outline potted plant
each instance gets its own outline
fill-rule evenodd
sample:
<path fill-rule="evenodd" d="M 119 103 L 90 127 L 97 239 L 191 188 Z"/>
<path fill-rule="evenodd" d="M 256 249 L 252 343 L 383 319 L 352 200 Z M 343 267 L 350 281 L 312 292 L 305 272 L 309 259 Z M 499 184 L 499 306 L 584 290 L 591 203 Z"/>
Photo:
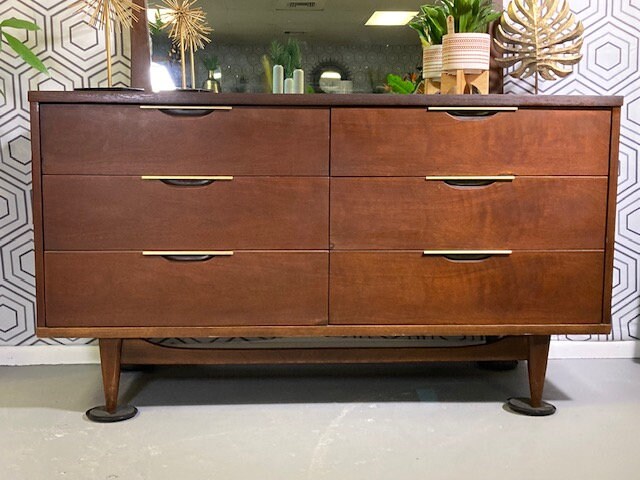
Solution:
<path fill-rule="evenodd" d="M 480 72 L 489 70 L 491 38 L 488 32 L 489 24 L 500 17 L 501 12 L 495 10 L 491 0 L 440 0 L 444 8 L 446 15 L 453 18 L 456 33 L 449 33 L 443 36 L 443 71 L 451 71 Z"/>
<path fill-rule="evenodd" d="M 420 12 L 408 25 L 417 32 L 420 38 L 423 49 L 423 79 L 428 80 L 439 79 L 442 71 L 442 38 L 447 32 L 447 17 L 448 13 L 443 5 L 424 5 L 420 7 Z"/>

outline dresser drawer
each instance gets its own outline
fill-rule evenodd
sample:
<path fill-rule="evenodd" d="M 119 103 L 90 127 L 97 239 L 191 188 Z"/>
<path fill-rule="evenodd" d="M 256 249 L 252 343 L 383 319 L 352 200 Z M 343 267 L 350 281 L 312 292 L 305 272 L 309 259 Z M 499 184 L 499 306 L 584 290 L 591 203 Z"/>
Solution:
<path fill-rule="evenodd" d="M 190 116 L 174 115 L 158 109 L 143 109 L 136 105 L 52 105 L 41 105 L 41 148 L 44 173 L 53 174 L 193 175 L 327 175 L 329 166 L 329 109 L 236 107 L 231 110 L 210 111 L 204 116 Z"/>
<path fill-rule="evenodd" d="M 474 248 L 482 247 L 520 249 L 603 249 L 605 240 L 607 191 L 607 177 L 518 177 L 512 181 L 500 181 L 484 186 L 458 186 L 439 180 L 426 181 L 422 178 L 333 178 L 331 185 L 331 243 L 335 249 L 393 249 Z"/>
<path fill-rule="evenodd" d="M 496 256 L 480 261 L 455 261 L 439 256 L 425 256 L 420 252 L 331 252 L 330 305 L 330 324 L 387 324 L 466 325 L 589 324 L 602 323 L 604 252 L 516 252 L 509 256 Z"/>
<path fill-rule="evenodd" d="M 318 325 L 327 323 L 328 252 L 236 252 L 231 256 L 218 256 L 206 261 L 171 261 L 159 256 L 143 256 L 140 252 L 114 253 L 47 252 L 45 256 L 46 327 L 173 326 L 298 325 Z"/>
<path fill-rule="evenodd" d="M 239 177 L 216 180 L 205 186 L 176 186 L 170 184 L 186 180 L 145 180 L 139 177 L 80 176 L 45 175 L 43 179 L 44 219 L 44 250 L 141 250 L 156 249 L 165 250 L 242 249 L 294 249 L 307 250 L 328 248 L 329 197 L 329 179 L 319 177 Z M 186 182 L 199 182 L 203 180 L 193 179 Z"/>
<path fill-rule="evenodd" d="M 332 112 L 332 176 L 415 176 L 447 174 L 454 175 L 492 175 L 510 173 L 520 175 L 607 175 L 609 162 L 611 111 L 602 110 L 521 109 L 515 112 L 501 112 L 485 117 L 456 117 L 444 112 L 429 112 L 422 108 L 334 108 Z"/>

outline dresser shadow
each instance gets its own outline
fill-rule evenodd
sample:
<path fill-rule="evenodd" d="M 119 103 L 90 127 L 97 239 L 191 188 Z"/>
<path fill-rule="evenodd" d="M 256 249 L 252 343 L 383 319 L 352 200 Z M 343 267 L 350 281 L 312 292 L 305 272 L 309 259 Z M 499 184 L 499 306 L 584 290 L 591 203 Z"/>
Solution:
<path fill-rule="evenodd" d="M 150 372 L 124 372 L 120 401 L 138 406 L 264 404 L 319 403 L 405 402 L 503 402 L 513 396 L 528 396 L 529 389 L 525 362 L 521 362 L 515 370 L 499 372 L 481 370 L 475 363 L 458 362 L 420 365 L 353 365 L 216 367 L 204 366 L 156 367 Z M 545 399 L 552 401 L 566 400 L 567 396 L 548 380 L 545 385 Z"/>

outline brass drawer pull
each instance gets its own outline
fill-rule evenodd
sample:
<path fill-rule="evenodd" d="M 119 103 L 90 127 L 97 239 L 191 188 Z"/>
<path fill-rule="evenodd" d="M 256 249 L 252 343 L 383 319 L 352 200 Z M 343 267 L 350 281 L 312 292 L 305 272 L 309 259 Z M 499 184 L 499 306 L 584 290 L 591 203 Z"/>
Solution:
<path fill-rule="evenodd" d="M 235 178 L 232 176 L 154 176 L 150 175 L 141 177 L 142 180 L 157 180 L 162 182 L 167 185 L 185 187 L 207 186 L 217 181 L 231 181 Z"/>
<path fill-rule="evenodd" d="M 158 110 L 167 115 L 189 117 L 197 117 L 209 115 L 215 111 L 230 111 L 234 107 L 228 106 L 198 106 L 166 105 L 140 105 L 140 109 L 153 110 Z"/>
<path fill-rule="evenodd" d="M 425 180 L 430 181 L 441 181 L 453 186 L 484 186 L 492 184 L 496 182 L 511 182 L 516 179 L 516 175 L 498 175 L 496 176 L 429 176 L 425 177 Z"/>
<path fill-rule="evenodd" d="M 161 257 L 169 261 L 182 262 L 201 262 L 210 260 L 216 257 L 233 256 L 234 252 L 232 251 L 144 251 L 141 253 L 145 256 L 150 256 Z"/>
<path fill-rule="evenodd" d="M 482 112 L 486 111 L 505 112 L 513 112 L 518 111 L 519 108 L 516 106 L 455 106 L 430 106 L 426 108 L 430 111 L 478 111 Z"/>
<path fill-rule="evenodd" d="M 432 106 L 427 107 L 427 111 L 434 112 L 446 112 L 453 116 L 464 117 L 486 117 L 494 115 L 501 112 L 514 112 L 518 111 L 518 107 L 512 106 L 506 106 L 502 107 L 498 106 L 493 107 L 489 106 Z"/>
<path fill-rule="evenodd" d="M 494 256 L 504 256 L 513 254 L 511 250 L 426 250 L 422 252 L 424 256 L 441 256 L 450 260 L 461 261 L 475 261 L 484 260 Z"/>

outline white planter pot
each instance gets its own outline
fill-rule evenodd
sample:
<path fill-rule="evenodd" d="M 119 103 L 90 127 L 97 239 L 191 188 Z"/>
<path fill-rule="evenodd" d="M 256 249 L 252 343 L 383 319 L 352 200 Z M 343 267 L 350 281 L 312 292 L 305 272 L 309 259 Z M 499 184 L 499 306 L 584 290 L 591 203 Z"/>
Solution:
<path fill-rule="evenodd" d="M 443 51 L 443 45 L 431 45 L 431 46 L 423 48 L 423 78 L 428 79 L 439 79 L 442 71 Z"/>
<path fill-rule="evenodd" d="M 456 33 L 454 34 L 448 34 L 443 36 L 443 70 L 448 72 L 457 70 L 474 71 L 490 70 L 490 56 L 491 38 L 489 34 L 481 33 Z"/>

